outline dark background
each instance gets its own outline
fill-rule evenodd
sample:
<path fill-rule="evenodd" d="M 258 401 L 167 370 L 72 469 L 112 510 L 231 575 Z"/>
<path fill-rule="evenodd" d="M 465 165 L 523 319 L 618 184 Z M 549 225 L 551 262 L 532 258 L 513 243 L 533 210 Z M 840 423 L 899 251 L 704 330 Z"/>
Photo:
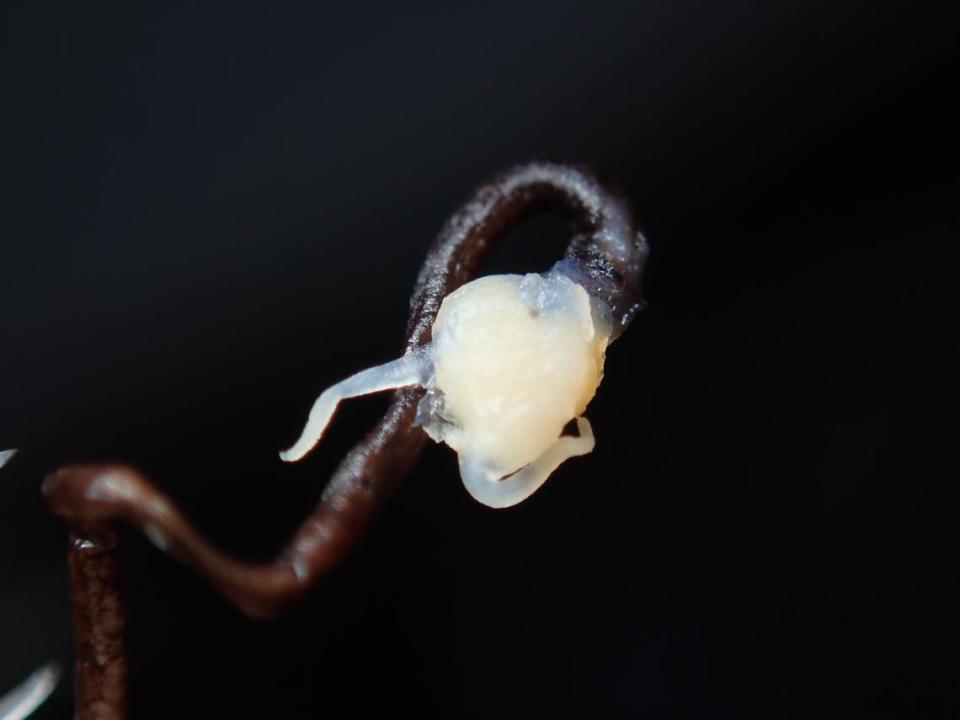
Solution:
<path fill-rule="evenodd" d="M 94 459 L 132 460 L 152 474 L 218 543 L 248 557 L 265 557 L 277 550 L 316 500 L 335 462 L 385 408 L 386 398 L 361 399 L 343 409 L 321 449 L 299 466 L 282 466 L 275 453 L 295 438 L 315 393 L 336 379 L 399 354 L 412 280 L 434 232 L 474 187 L 516 162 L 543 157 L 589 163 L 620 183 L 653 247 L 647 310 L 608 354 L 607 377 L 589 412 L 599 441 L 593 455 L 567 463 L 527 504 L 497 513 L 472 502 L 460 484 L 452 451 L 432 445 L 356 556 L 291 615 L 270 625 L 248 621 L 192 576 L 131 533 L 128 548 L 136 717 L 353 717 L 376 714 L 455 717 L 940 718 L 960 716 L 960 578 L 953 459 L 957 407 L 946 393 L 958 363 L 951 246 L 958 242 L 956 21 L 947 2 L 671 2 L 628 3 L 383 3 L 3 3 L 0 50 L 3 197 L 0 215 L 0 446 L 23 450 L 0 475 L 0 690 L 48 659 L 71 658 L 63 527 L 41 506 L 39 481 L 59 463 Z M 564 224 L 552 217 L 525 225 L 489 266 L 497 271 L 545 270 L 567 243 Z M 68 677 L 40 716 L 66 719 L 71 703 Z"/>

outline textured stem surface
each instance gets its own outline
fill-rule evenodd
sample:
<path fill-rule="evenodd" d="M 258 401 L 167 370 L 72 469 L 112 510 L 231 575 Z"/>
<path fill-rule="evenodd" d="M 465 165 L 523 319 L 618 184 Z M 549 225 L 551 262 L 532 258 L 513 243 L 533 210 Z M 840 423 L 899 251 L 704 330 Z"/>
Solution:
<path fill-rule="evenodd" d="M 75 638 L 76 670 L 76 720 L 118 720 L 125 715 L 127 695 L 127 661 L 125 643 L 126 613 L 120 577 L 119 543 L 116 530 L 106 526 L 93 526 L 71 525 L 68 555 Z"/>

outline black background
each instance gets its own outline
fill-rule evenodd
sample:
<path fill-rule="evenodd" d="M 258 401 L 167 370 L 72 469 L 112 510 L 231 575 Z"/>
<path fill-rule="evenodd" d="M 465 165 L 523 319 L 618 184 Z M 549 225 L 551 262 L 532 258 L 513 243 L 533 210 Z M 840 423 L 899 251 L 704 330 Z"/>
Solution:
<path fill-rule="evenodd" d="M 294 439 L 315 393 L 346 374 L 398 355 L 413 278 L 435 231 L 473 188 L 511 164 L 539 157 L 589 163 L 620 183 L 653 247 L 647 310 L 608 354 L 606 379 L 589 412 L 599 442 L 593 455 L 567 463 L 535 498 L 500 513 L 475 504 L 461 487 L 451 451 L 432 445 L 362 547 L 336 577 L 278 623 L 249 622 L 196 579 L 131 532 L 128 547 L 135 717 L 338 717 L 407 712 L 442 717 L 940 718 L 960 716 L 960 577 L 952 466 L 956 408 L 946 391 L 958 362 L 951 248 L 958 241 L 956 21 L 947 2 L 671 2 L 626 3 L 383 3 L 3 3 L 0 54 L 3 197 L 0 215 L 0 445 L 23 451 L 0 475 L 0 688 L 8 688 L 49 657 L 71 662 L 63 528 L 41 505 L 38 483 L 61 462 L 108 459 L 132 460 L 152 474 L 218 544 L 249 557 L 269 557 L 313 505 L 336 461 L 384 409 L 385 397 L 345 406 L 320 451 L 298 466 L 282 466 L 275 453 Z M 565 225 L 549 217 L 517 231 L 489 270 L 546 269 L 566 245 Z M 66 719 L 71 703 L 68 678 L 39 716 Z"/>

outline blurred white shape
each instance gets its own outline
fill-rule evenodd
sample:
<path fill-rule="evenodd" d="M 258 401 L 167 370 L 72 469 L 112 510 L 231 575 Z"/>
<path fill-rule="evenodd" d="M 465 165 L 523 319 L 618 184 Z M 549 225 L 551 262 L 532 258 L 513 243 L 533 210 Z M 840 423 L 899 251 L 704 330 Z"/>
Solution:
<path fill-rule="evenodd" d="M 50 695 L 56 687 L 60 674 L 60 668 L 56 663 L 50 662 L 38 669 L 19 685 L 2 697 L 0 697 L 0 720 L 22 720 L 32 714 Z"/>
<path fill-rule="evenodd" d="M 34 672 L 19 685 L 0 698 L 0 720 L 22 720 L 28 717 L 48 698 L 55 688 L 60 676 L 60 669 L 57 663 L 49 662 Z M 0 469 L 16 454 L 17 449 L 11 449 L 0 452 Z"/>
<path fill-rule="evenodd" d="M 0 451 L 0 469 L 16 454 L 17 450 L 15 449 L 10 449 L 8 450 Z"/>

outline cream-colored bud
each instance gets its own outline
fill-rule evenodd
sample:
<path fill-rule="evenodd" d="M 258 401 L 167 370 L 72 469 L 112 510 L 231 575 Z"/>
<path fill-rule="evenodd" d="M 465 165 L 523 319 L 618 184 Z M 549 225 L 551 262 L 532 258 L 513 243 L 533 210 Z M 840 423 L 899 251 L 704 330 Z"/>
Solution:
<path fill-rule="evenodd" d="M 461 287 L 444 299 L 433 327 L 433 357 L 436 389 L 443 395 L 438 421 L 424 426 L 431 436 L 476 459 L 491 472 L 503 477 L 538 459 L 558 438 L 566 424 L 583 412 L 601 380 L 607 335 L 596 329 L 589 297 L 583 288 L 564 276 L 528 274 L 486 276 Z"/>
<path fill-rule="evenodd" d="M 427 389 L 416 420 L 433 439 L 457 450 L 463 483 L 476 500 L 493 507 L 511 506 L 531 495 L 565 459 L 590 452 L 594 444 L 592 429 L 582 414 L 601 381 L 609 330 L 584 288 L 561 273 L 553 272 L 543 275 L 493 275 L 468 283 L 444 298 L 432 329 L 432 343 L 391 362 L 363 371 L 325 390 L 315 402 L 300 440 L 280 457 L 288 461 L 301 459 L 320 438 L 341 399 L 412 385 L 421 385 Z M 576 418 L 579 437 L 561 437 L 565 424 Z"/>

